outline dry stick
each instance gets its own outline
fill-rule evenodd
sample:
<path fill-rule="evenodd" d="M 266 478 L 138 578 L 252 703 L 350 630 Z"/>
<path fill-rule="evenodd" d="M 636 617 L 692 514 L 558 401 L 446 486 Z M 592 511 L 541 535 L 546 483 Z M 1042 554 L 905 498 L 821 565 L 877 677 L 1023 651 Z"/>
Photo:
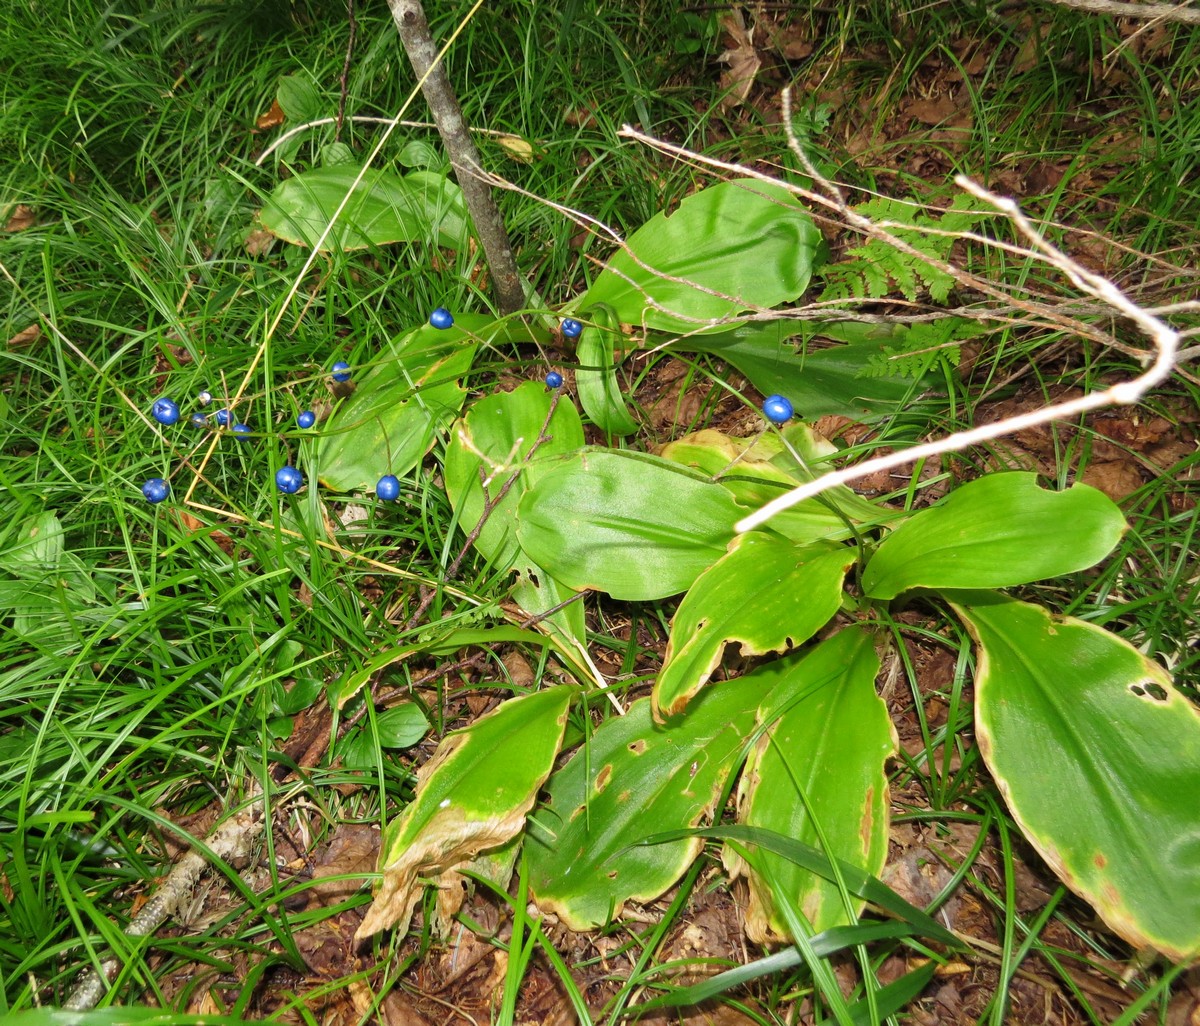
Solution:
<path fill-rule="evenodd" d="M 388 0 L 392 15 L 413 70 L 422 83 L 422 90 L 449 156 L 484 251 L 494 283 L 501 315 L 513 314 L 525 307 L 525 290 L 504 224 L 489 187 L 482 176 L 482 164 L 433 41 L 420 0 Z"/>
<path fill-rule="evenodd" d="M 955 183 L 975 197 L 990 203 L 1009 218 L 1031 245 L 1031 251 L 1062 272 L 1076 286 L 1134 322 L 1155 345 L 1156 355 L 1150 367 L 1138 377 L 1069 401 L 962 432 L 826 474 L 775 499 L 734 525 L 742 533 L 761 526 L 778 513 L 833 487 L 912 462 L 953 451 L 1056 420 L 1065 419 L 1103 406 L 1133 404 L 1155 385 L 1166 379 L 1174 368 L 1180 337 L 1177 331 L 1127 298 L 1110 280 L 1089 271 L 1041 237 L 1013 199 L 996 195 L 959 174 Z M 818 174 L 789 128 L 789 143 L 812 177 L 840 199 L 840 192 Z M 866 220 L 854 214 L 854 222 Z M 785 109 L 789 98 L 785 92 Z"/>
<path fill-rule="evenodd" d="M 347 0 L 347 9 L 349 25 L 349 36 L 345 58 L 340 78 L 340 92 L 335 131 L 335 141 L 340 141 L 344 122 L 345 110 L 348 93 L 348 80 L 357 32 L 357 22 L 355 14 L 355 0 Z"/>
<path fill-rule="evenodd" d="M 1089 12 L 1142 20 L 1146 19 L 1172 21 L 1190 24 L 1200 24 L 1200 10 L 1186 6 L 1160 3 L 1124 2 L 1120 0 L 1050 0 L 1053 3 Z"/>
<path fill-rule="evenodd" d="M 262 807 L 249 807 L 224 823 L 206 838 L 202 851 L 191 850 L 176 864 L 155 894 L 129 923 L 123 932 L 130 938 L 145 937 L 155 932 L 161 924 L 179 908 L 190 895 L 209 862 L 209 857 L 224 861 L 248 855 L 263 825 Z M 95 969 L 88 969 L 64 1005 L 65 1010 L 81 1011 L 93 1008 L 108 988 L 109 981 L 120 968 L 120 960 L 113 958 L 102 961 L 99 974 Z"/>

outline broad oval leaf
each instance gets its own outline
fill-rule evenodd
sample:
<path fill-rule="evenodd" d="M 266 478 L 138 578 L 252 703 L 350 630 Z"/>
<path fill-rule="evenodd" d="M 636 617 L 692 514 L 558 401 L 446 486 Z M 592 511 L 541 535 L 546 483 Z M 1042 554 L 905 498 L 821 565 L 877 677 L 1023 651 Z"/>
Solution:
<path fill-rule="evenodd" d="M 450 329 L 440 330 L 427 325 L 414 329 L 389 346 L 388 353 L 356 382 L 355 393 L 340 406 L 323 431 L 316 448 L 319 478 L 326 486 L 340 491 L 367 490 L 386 472 L 401 476 L 414 467 L 431 447 L 438 432 L 455 417 L 466 395 L 457 379 L 470 369 L 481 331 L 487 338 L 495 327 L 495 319 L 482 315 L 462 314 Z"/>
<path fill-rule="evenodd" d="M 757 180 L 743 179 L 716 184 L 684 199 L 675 213 L 656 215 L 629 238 L 578 302 L 581 309 L 603 302 L 614 307 L 622 321 L 664 331 L 687 333 L 726 330 L 739 314 L 757 308 L 769 308 L 799 297 L 808 286 L 815 257 L 824 242 L 810 215 L 785 186 Z"/>
<path fill-rule="evenodd" d="M 553 398 L 540 383 L 526 382 L 511 393 L 495 393 L 478 401 L 453 429 L 445 454 L 444 475 L 447 493 L 459 519 L 459 527 L 468 535 L 479 525 L 486 509 L 481 469 L 488 480 L 488 493 L 496 503 L 479 530 L 474 546 L 498 569 L 517 571 L 512 597 L 523 610 L 534 615 L 543 614 L 570 598 L 573 592 L 527 556 L 517 543 L 515 514 L 521 496 L 550 465 L 547 458 L 581 449 L 584 445 L 583 429 L 576 408 L 567 400 L 553 405 Z M 575 601 L 540 622 L 541 628 L 557 634 L 572 650 L 576 658 L 587 655 L 583 604 Z M 495 501 L 514 474 L 517 478 L 504 496 Z M 534 448 L 544 429 L 547 437 Z"/>
<path fill-rule="evenodd" d="M 1089 568 L 1111 552 L 1128 527 L 1118 507 L 1099 490 L 1080 483 L 1058 493 L 1038 487 L 1034 472 L 994 473 L 961 486 L 936 505 L 916 513 L 885 538 L 866 567 L 861 581 L 866 595 L 886 600 L 915 587 L 949 589 L 1010 587 Z"/>
<path fill-rule="evenodd" d="M 1121 639 L 1091 624 L 989 592 L 960 592 L 947 595 L 980 647 L 975 685 L 976 733 L 982 754 L 1021 830 L 1065 884 L 1088 900 L 1110 928 L 1136 948 L 1152 948 L 1181 963 L 1200 957 L 1200 713 L 1174 686 L 1164 670 Z"/>
<path fill-rule="evenodd" d="M 723 556 L 742 511 L 725 488 L 694 476 L 669 460 L 625 452 L 589 450 L 569 458 L 539 478 L 519 502 L 517 535 L 521 546 L 534 562 L 549 569 L 553 576 L 576 590 L 595 589 L 628 601 L 652 600 L 685 591 L 702 572 Z"/>
<path fill-rule="evenodd" d="M 938 382 L 917 381 L 900 375 L 865 376 L 864 371 L 885 352 L 889 335 L 880 339 L 865 337 L 851 342 L 839 330 L 835 338 L 849 343 L 814 350 L 805 345 L 801 326 L 790 320 L 749 323 L 722 333 L 688 338 L 687 349 L 716 355 L 743 373 L 763 395 L 782 394 L 791 400 L 800 417 L 810 420 L 826 415 L 843 415 L 862 422 L 873 422 L 903 410 L 911 410 L 919 396 Z"/>
<path fill-rule="evenodd" d="M 546 458 L 582 449 L 586 442 L 578 413 L 570 401 L 559 401 L 549 421 L 553 397 L 540 383 L 526 382 L 512 392 L 496 392 L 476 402 L 454 427 L 446 450 L 444 472 L 446 491 L 464 532 L 471 532 L 479 523 L 485 508 L 481 469 L 489 481 L 489 493 L 494 500 L 514 474 L 518 479 L 495 505 L 476 538 L 475 547 L 492 563 L 502 567 L 512 565 L 519 551 L 515 528 L 515 515 L 519 499 L 538 476 L 550 466 Z M 544 428 L 546 439 L 533 450 Z"/>
<path fill-rule="evenodd" d="M 710 817 L 730 772 L 740 763 L 748 734 L 752 730 L 761 688 L 753 681 L 742 679 L 713 686 L 692 704 L 686 715 L 663 727 L 653 722 L 649 699 L 635 701 L 624 716 L 607 719 L 595 732 L 589 743 L 549 779 L 549 804 L 534 815 L 528 834 L 526 857 L 534 900 L 543 910 L 555 912 L 568 927 L 578 931 L 602 925 L 619 914 L 626 900 L 647 901 L 659 896 L 680 877 L 704 844 L 698 836 L 643 847 L 637 842 L 668 829 L 691 827 Z"/>
<path fill-rule="evenodd" d="M 658 718 L 680 713 L 716 669 L 728 644 L 739 643 L 742 657 L 785 651 L 808 640 L 834 616 L 841 604 L 843 579 L 856 557 L 856 551 L 847 547 L 797 546 L 785 538 L 754 532 L 737 537 L 730 552 L 701 575 L 687 592 L 674 618 L 664 660 L 652 697 Z"/>
<path fill-rule="evenodd" d="M 895 737 L 886 705 L 876 693 L 875 680 L 880 666 L 871 635 L 859 627 L 845 629 L 800 658 L 788 658 L 770 666 L 772 674 L 786 674 L 791 688 L 774 686 L 760 716 L 766 723 L 779 716 L 753 748 L 738 787 L 738 821 L 748 826 L 763 828 L 816 847 L 829 843 L 825 853 L 875 876 L 880 873 L 887 858 L 889 795 L 885 763 L 895 750 Z M 759 944 L 789 939 L 784 920 L 777 910 L 768 876 L 806 918 L 815 933 L 850 923 L 865 903 L 856 897 L 848 910 L 835 884 L 771 851 L 757 850 L 753 869 L 727 847 L 722 856 L 731 872 L 749 876 L 750 896 L 745 925 L 750 938 Z M 781 698 L 799 687 L 804 697 L 781 708 Z"/>
<path fill-rule="evenodd" d="M 565 685 L 508 700 L 461 731 L 446 735 L 432 758 L 419 769 L 416 797 L 387 829 L 379 858 L 384 880 L 355 936 L 360 939 L 396 924 L 404 932 L 423 886 L 418 877 L 443 875 L 482 852 L 500 847 L 524 828 L 526 815 L 550 772 L 561 745 L 569 705 L 576 689 Z"/>
<path fill-rule="evenodd" d="M 462 250 L 468 242 L 468 223 L 465 201 L 458 186 L 439 173 L 420 171 L 402 177 L 387 171 L 338 163 L 306 171 L 280 183 L 267 198 L 259 216 L 266 230 L 292 244 L 315 247 L 346 196 L 350 197 L 320 247 L 322 251 L 359 249 L 403 241 L 427 241 L 443 247 Z"/>

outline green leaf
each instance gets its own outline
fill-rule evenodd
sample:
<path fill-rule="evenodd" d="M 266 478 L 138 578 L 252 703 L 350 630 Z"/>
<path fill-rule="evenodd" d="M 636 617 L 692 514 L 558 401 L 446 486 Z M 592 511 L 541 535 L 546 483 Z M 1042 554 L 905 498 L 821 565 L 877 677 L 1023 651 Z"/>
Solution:
<path fill-rule="evenodd" d="M 697 576 L 723 556 L 737 520 L 744 512 L 724 488 L 692 475 L 668 460 L 626 452 L 589 450 L 570 457 L 538 479 L 521 500 L 518 510 L 518 540 L 530 558 L 575 590 L 594 589 L 628 601 L 650 600 L 686 591 Z"/>
<path fill-rule="evenodd" d="M 657 846 L 641 846 L 637 843 L 666 826 L 689 827 L 711 816 L 729 775 L 740 761 L 761 692 L 756 682 L 742 679 L 710 687 L 690 706 L 686 714 L 663 726 L 654 723 L 648 698 L 634 702 L 623 717 L 612 717 L 598 727 L 587 745 L 549 779 L 549 804 L 534 815 L 529 832 L 526 853 L 531 889 L 540 908 L 555 912 L 568 927 L 577 931 L 602 925 L 619 914 L 626 900 L 649 901 L 659 896 L 679 878 L 700 851 L 702 843 L 697 837 Z"/>
<path fill-rule="evenodd" d="M 16 537 L 0 555 L 0 566 L 19 576 L 38 576 L 42 573 L 56 569 L 65 551 L 65 533 L 61 523 L 54 512 L 47 511 L 27 518 L 22 524 Z"/>
<path fill-rule="evenodd" d="M 766 829 L 814 846 L 828 843 L 827 854 L 875 876 L 882 871 L 887 855 L 889 793 L 885 763 L 895 750 L 895 737 L 886 705 L 874 691 L 879 664 L 871 636 L 861 628 L 846 628 L 799 659 L 782 661 L 793 686 L 806 684 L 804 697 L 786 707 L 753 748 L 739 785 L 738 818 L 743 824 Z M 746 932 L 757 944 L 786 939 L 788 934 L 767 879 L 801 912 L 815 932 L 846 924 L 863 908 L 860 900 L 848 911 L 835 884 L 786 858 L 768 851 L 756 852 L 752 868 L 727 848 L 723 858 L 732 873 L 749 875 L 750 901 L 746 913 Z M 763 707 L 762 720 L 769 723 L 779 708 L 779 687 L 775 687 Z"/>
<path fill-rule="evenodd" d="M 801 332 L 794 321 L 781 321 L 749 324 L 721 334 L 690 337 L 685 345 L 689 350 L 716 355 L 743 373 L 763 395 L 781 394 L 791 399 L 800 417 L 810 420 L 827 415 L 843 415 L 866 423 L 911 407 L 915 399 L 931 386 L 927 381 L 916 382 L 901 375 L 863 376 L 871 361 L 887 351 L 891 332 L 858 331 L 852 343 L 819 349 L 799 349 Z"/>
<path fill-rule="evenodd" d="M 1022 832 L 1066 885 L 1090 901 L 1109 928 L 1136 948 L 1153 948 L 1175 961 L 1191 961 L 1200 953 L 1200 712 L 1174 687 L 1166 671 L 1122 640 L 1093 625 L 989 592 L 949 593 L 948 597 L 981 647 L 976 678 L 976 732 L 980 750 Z"/>
<path fill-rule="evenodd" d="M 419 170 L 402 178 L 388 171 L 345 164 L 337 164 L 308 170 L 280 183 L 265 201 L 259 218 L 266 229 L 286 242 L 313 248 L 347 195 L 351 196 L 322 245 L 322 251 L 359 249 L 403 241 L 427 241 L 446 248 L 463 249 L 468 241 L 468 223 L 465 202 L 458 186 L 443 175 Z"/>
<path fill-rule="evenodd" d="M 831 619 L 841 605 L 844 575 L 856 559 L 856 551 L 847 547 L 797 546 L 785 538 L 759 533 L 749 533 L 735 538 L 730 552 L 706 571 L 691 585 L 674 618 L 663 664 L 652 695 L 656 714 L 659 718 L 680 713 L 719 665 L 727 645 L 738 642 L 742 658 L 783 652 L 806 641 Z"/>
<path fill-rule="evenodd" d="M 376 732 L 381 746 L 386 748 L 403 749 L 413 746 L 424 737 L 430 728 L 429 722 L 421 708 L 412 702 L 405 702 L 382 713 L 376 718 Z"/>
<path fill-rule="evenodd" d="M 636 432 L 639 426 L 627 409 L 618 384 L 614 362 L 615 347 L 618 340 L 623 340 L 618 319 L 609 307 L 598 306 L 589 313 L 581 315 L 585 322 L 577 347 L 576 388 L 580 404 L 593 423 L 608 434 L 623 436 Z"/>
<path fill-rule="evenodd" d="M 724 330 L 740 315 L 755 308 L 772 307 L 800 296 L 808 286 L 815 259 L 824 242 L 810 215 L 786 187 L 747 178 L 717 184 L 684 199 L 674 214 L 658 214 L 633 234 L 578 302 L 580 310 L 603 302 L 613 307 L 624 322 L 673 333 Z"/>
<path fill-rule="evenodd" d="M 953 934 L 931 917 L 905 900 L 896 892 L 876 877 L 842 860 L 830 857 L 814 846 L 766 829 L 742 825 L 719 825 L 692 830 L 668 831 L 647 838 L 646 844 L 668 843 L 682 837 L 694 836 L 744 843 L 777 854 L 828 880 L 841 876 L 850 892 L 861 897 L 910 924 L 923 935 L 958 950 L 965 946 Z"/>
<path fill-rule="evenodd" d="M 728 489 L 742 507 L 755 510 L 787 491 L 817 476 L 810 466 L 837 449 L 801 421 L 787 426 L 782 432 L 766 432 L 749 439 L 733 438 L 713 429 L 697 431 L 663 447 L 661 457 L 697 470 Z M 907 515 L 878 506 L 843 485 L 828 490 L 823 496 L 802 502 L 771 518 L 770 529 L 802 545 L 824 540 L 840 540 L 853 536 L 851 522 L 875 526 Z"/>
<path fill-rule="evenodd" d="M 996 588 L 1013 586 L 1078 571 L 1094 565 L 1112 551 L 1128 527 L 1118 507 L 1099 490 L 1081 483 L 1059 493 L 1037 487 L 1035 473 L 1014 472 L 991 474 L 961 486 L 937 504 L 914 515 L 885 538 L 866 567 L 862 579 L 864 592 L 873 598 L 890 599 L 911 588 Z"/>
<path fill-rule="evenodd" d="M 499 330 L 492 318 L 482 315 L 462 314 L 450 329 L 441 330 L 425 325 L 406 334 L 388 347 L 388 353 L 357 382 L 354 394 L 340 406 L 320 436 L 316 448 L 320 481 L 328 487 L 342 491 L 367 490 L 386 472 L 402 476 L 418 463 L 433 444 L 438 432 L 450 422 L 461 407 L 465 394 L 457 379 L 471 368 L 476 345 Z"/>
<path fill-rule="evenodd" d="M 477 402 L 452 431 L 445 455 L 444 475 L 447 494 L 459 518 L 459 527 L 468 534 L 478 526 L 486 508 L 480 470 L 489 478 L 489 494 L 496 497 L 513 474 L 518 478 L 484 522 L 474 545 L 494 568 L 516 570 L 513 598 L 528 614 L 542 614 L 570 597 L 574 593 L 526 554 L 517 543 L 515 517 L 520 498 L 549 467 L 559 465 L 548 458 L 576 451 L 584 446 L 583 428 L 576 409 L 570 402 L 558 401 L 551 419 L 552 397 L 541 384 L 527 382 L 510 393 L 495 393 Z M 586 652 L 586 632 L 582 603 L 575 602 L 553 614 L 543 629 L 553 628 L 576 652 Z M 529 454 L 545 427 L 547 436 L 530 459 Z"/>
<path fill-rule="evenodd" d="M 511 392 L 497 392 L 476 402 L 456 425 L 447 446 L 444 464 L 445 488 L 465 533 L 477 527 L 485 508 L 481 469 L 489 480 L 489 494 L 496 496 L 511 476 L 517 475 L 517 482 L 497 504 L 476 539 L 475 546 L 494 567 L 512 566 L 520 551 L 516 535 L 515 518 L 518 501 L 534 481 L 559 462 L 547 459 L 583 449 L 585 442 L 583 428 L 575 407 L 568 401 L 559 401 L 548 423 L 553 397 L 540 383 L 526 382 Z M 545 427 L 547 437 L 532 456 L 528 455 Z"/>
<path fill-rule="evenodd" d="M 416 797 L 387 828 L 379 859 L 384 881 L 355 937 L 361 939 L 396 924 L 403 934 L 423 886 L 418 877 L 444 875 L 483 851 L 499 848 L 525 828 L 525 819 L 558 754 L 570 702 L 576 689 L 566 685 L 508 700 L 466 728 L 444 737 L 433 757 L 419 769 Z"/>
<path fill-rule="evenodd" d="M 325 108 L 315 84 L 309 76 L 293 75 L 281 76 L 277 89 L 277 102 L 288 120 L 296 125 L 305 124 L 320 118 Z"/>

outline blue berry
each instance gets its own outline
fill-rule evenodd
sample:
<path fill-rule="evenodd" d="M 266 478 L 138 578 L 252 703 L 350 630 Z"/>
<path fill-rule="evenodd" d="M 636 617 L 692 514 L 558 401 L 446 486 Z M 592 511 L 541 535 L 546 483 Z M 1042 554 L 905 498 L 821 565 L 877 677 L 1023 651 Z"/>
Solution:
<path fill-rule="evenodd" d="M 232 420 L 231 410 L 226 409 L 221 409 L 215 412 L 215 419 L 220 426 L 229 426 Z"/>
<path fill-rule="evenodd" d="M 198 401 L 201 406 L 208 406 L 212 400 L 212 395 L 209 391 L 205 390 L 198 393 Z"/>
<path fill-rule="evenodd" d="M 278 490 L 286 494 L 293 494 L 299 491 L 304 482 L 302 473 L 295 467 L 287 465 L 276 471 L 275 480 Z"/>
<path fill-rule="evenodd" d="M 153 504 L 159 503 L 166 499 L 170 493 L 170 486 L 163 478 L 151 478 L 142 485 L 142 492 L 147 501 Z"/>
<path fill-rule="evenodd" d="M 450 312 L 444 307 L 437 307 L 430 316 L 429 323 L 434 327 L 440 329 L 448 329 L 453 325 L 454 319 Z"/>
<path fill-rule="evenodd" d="M 168 425 L 176 423 L 180 416 L 179 408 L 173 400 L 164 397 L 156 400 L 152 407 L 152 417 L 161 424 Z"/>
<path fill-rule="evenodd" d="M 332 368 L 332 376 L 335 381 L 342 382 L 348 381 L 351 377 L 350 366 L 346 361 L 337 361 Z"/>
<path fill-rule="evenodd" d="M 551 389 L 559 389 L 563 384 L 563 378 L 561 374 L 555 371 L 551 371 L 546 375 L 545 382 L 546 386 Z"/>
<path fill-rule="evenodd" d="M 208 426 L 208 417 L 202 412 L 196 411 L 191 415 L 190 420 L 191 425 L 196 428 L 204 428 Z"/>
<path fill-rule="evenodd" d="M 766 418 L 775 424 L 783 424 L 794 416 L 793 404 L 786 398 L 777 394 L 769 396 L 764 402 L 762 409 Z"/>
<path fill-rule="evenodd" d="M 306 409 L 297 416 L 297 423 L 300 428 L 305 429 L 311 428 L 315 423 L 316 418 L 314 412 Z"/>
<path fill-rule="evenodd" d="M 240 441 L 244 441 L 249 440 L 249 435 L 251 430 L 247 424 L 240 423 L 233 426 L 233 433 L 237 436 Z"/>
<path fill-rule="evenodd" d="M 391 474 L 387 474 L 380 478 L 376 486 L 376 495 L 380 500 L 390 502 L 395 501 L 398 497 L 400 493 L 400 483 L 397 477 Z"/>
<path fill-rule="evenodd" d="M 571 318 L 567 318 L 562 321 L 561 326 L 561 330 L 564 337 L 570 339 L 578 338 L 581 334 L 584 326 L 578 320 Z"/>

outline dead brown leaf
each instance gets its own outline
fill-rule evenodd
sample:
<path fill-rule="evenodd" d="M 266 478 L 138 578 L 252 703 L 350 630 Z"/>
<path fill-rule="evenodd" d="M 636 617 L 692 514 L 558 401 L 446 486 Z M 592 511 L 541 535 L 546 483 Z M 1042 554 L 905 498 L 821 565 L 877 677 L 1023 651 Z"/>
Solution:
<path fill-rule="evenodd" d="M 254 229 L 247 237 L 245 241 L 245 248 L 248 255 L 255 258 L 263 256 L 270 251 L 277 241 L 275 236 L 263 229 Z"/>
<path fill-rule="evenodd" d="M 35 209 L 25 204 L 16 204 L 11 210 L 4 228 L 4 232 L 16 232 L 28 229 L 36 223 Z"/>
<path fill-rule="evenodd" d="M 724 111 L 746 102 L 753 87 L 762 62 L 752 40 L 753 28 L 747 29 L 740 7 L 722 17 L 720 24 L 732 43 L 717 59 L 729 67 L 720 75 L 720 85 L 723 95 L 720 105 Z"/>
<path fill-rule="evenodd" d="M 337 827 L 321 854 L 311 876 L 315 882 L 308 892 L 310 896 L 310 907 L 317 905 L 334 905 L 346 900 L 362 886 L 360 880 L 326 880 L 330 876 L 364 876 L 374 871 L 380 844 L 380 831 L 372 826 L 343 823 Z"/>
<path fill-rule="evenodd" d="M 41 329 L 39 324 L 34 323 L 19 331 L 8 339 L 7 345 L 9 349 L 15 349 L 32 344 L 40 338 L 41 334 Z"/>
<path fill-rule="evenodd" d="M 277 100 L 275 100 L 268 111 L 257 118 L 255 124 L 256 131 L 265 131 L 280 126 L 285 122 L 286 118 L 284 111 L 280 106 Z"/>

